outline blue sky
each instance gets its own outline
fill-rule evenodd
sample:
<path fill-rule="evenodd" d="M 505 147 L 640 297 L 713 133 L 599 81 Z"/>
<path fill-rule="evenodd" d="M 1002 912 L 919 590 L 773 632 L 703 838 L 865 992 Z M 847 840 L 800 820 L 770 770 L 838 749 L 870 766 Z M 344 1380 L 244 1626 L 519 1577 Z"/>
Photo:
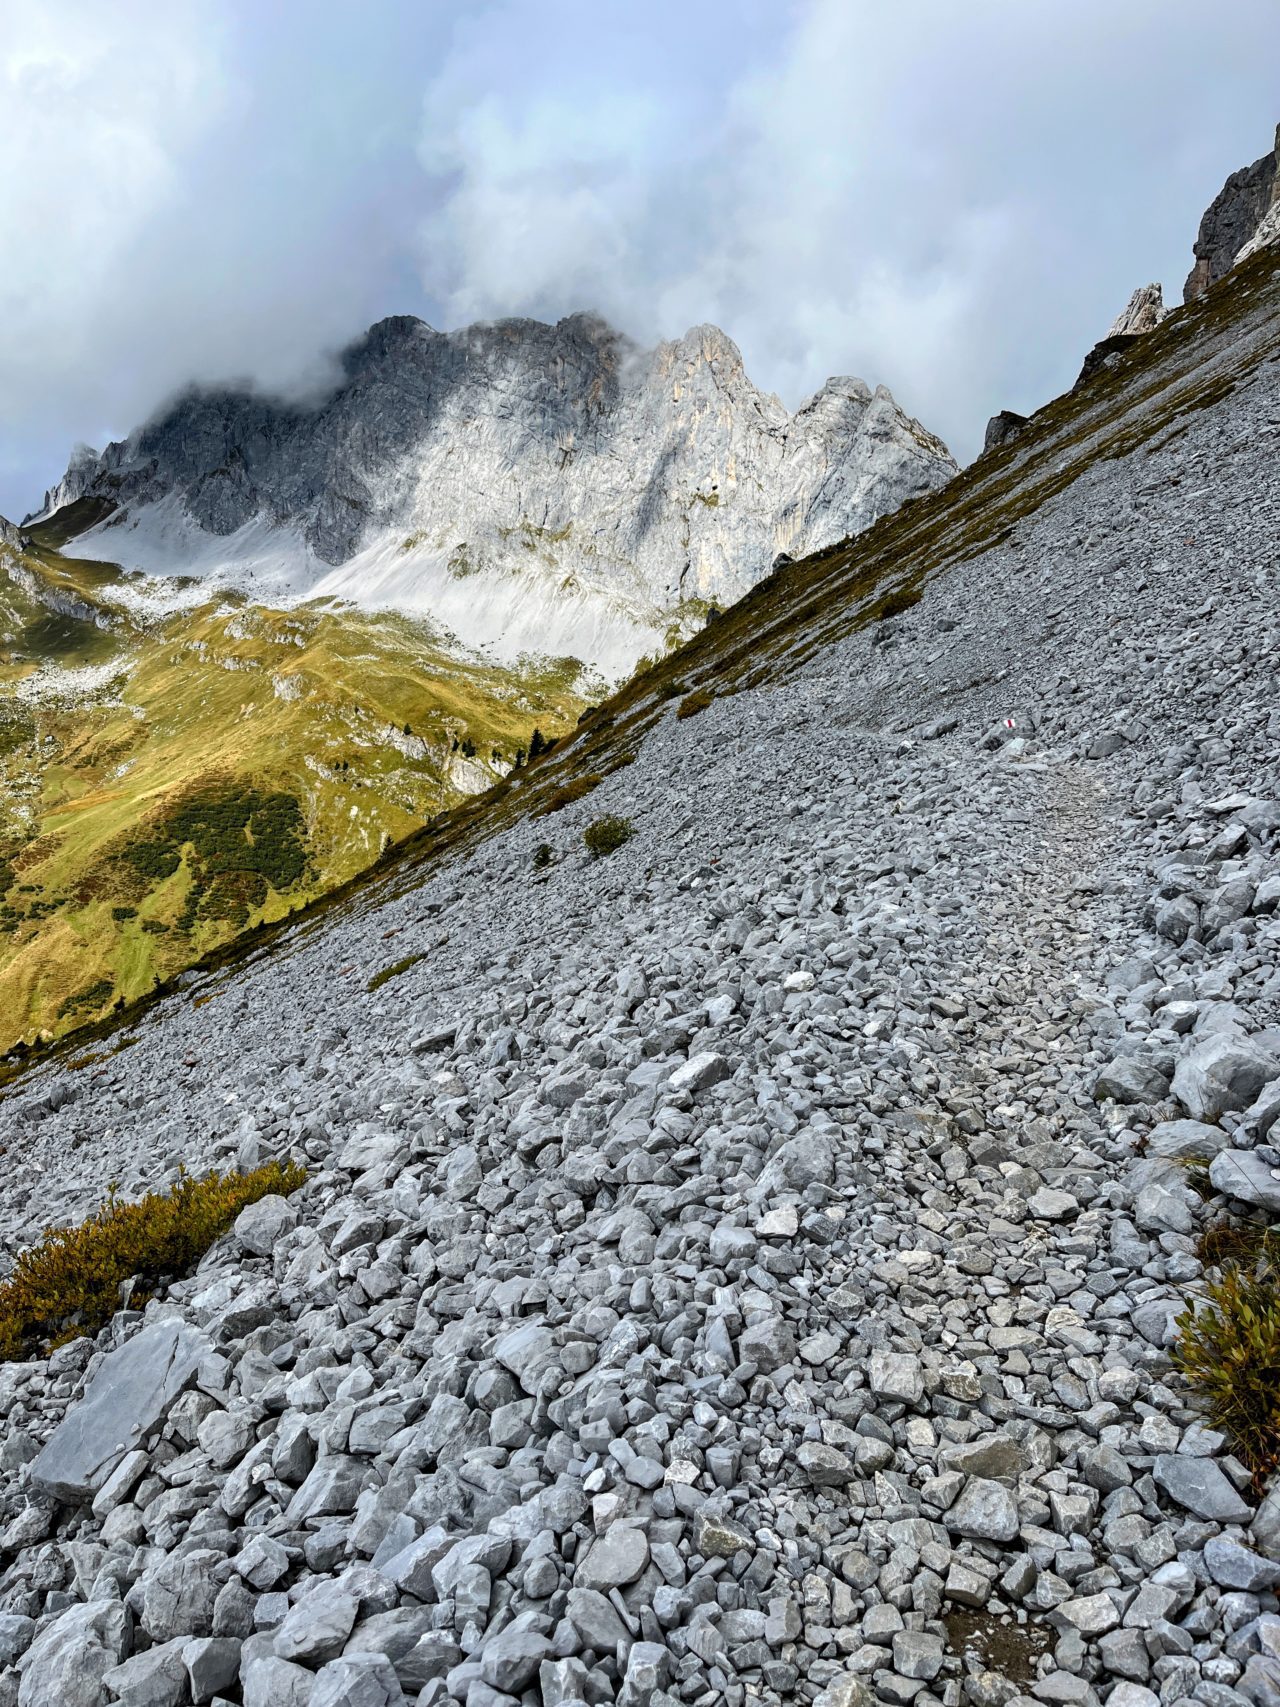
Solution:
<path fill-rule="evenodd" d="M 610 0 L 373 0 L 361 6 L 324 0 L 166 0 L 160 3 L 0 0 L 0 514 L 22 515 L 63 468 L 72 443 L 122 436 L 187 381 L 243 379 L 284 391 L 322 384 L 331 352 L 382 314 L 413 311 L 442 328 L 509 313 L 551 318 L 590 307 L 647 343 L 714 320 L 741 345 L 750 375 L 792 407 L 837 372 L 882 382 L 962 457 L 973 454 L 996 407 L 1031 409 L 1065 387 L 1134 287 L 1158 278 L 1177 302 L 1200 213 L 1227 173 L 1268 149 L 1279 116 L 1280 10 L 1272 0 L 1238 0 L 1207 15 L 1199 0 L 935 0 L 613 4 Z"/>

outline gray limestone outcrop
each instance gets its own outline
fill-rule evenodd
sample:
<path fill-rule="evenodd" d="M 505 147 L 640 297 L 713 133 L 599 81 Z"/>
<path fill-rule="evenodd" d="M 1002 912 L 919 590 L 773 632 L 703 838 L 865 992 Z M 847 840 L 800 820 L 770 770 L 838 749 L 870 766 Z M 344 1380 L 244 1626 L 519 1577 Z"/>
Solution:
<path fill-rule="evenodd" d="M 1195 301 L 1228 272 L 1247 248 L 1252 252 L 1253 242 L 1265 220 L 1269 225 L 1262 242 L 1280 239 L 1280 227 L 1276 220 L 1276 208 L 1280 201 L 1280 125 L 1277 126 L 1275 146 L 1251 165 L 1232 173 L 1203 216 L 1194 246 L 1195 263 L 1184 285 L 1183 302 Z"/>
<path fill-rule="evenodd" d="M 1141 334 L 1152 330 L 1161 323 L 1169 311 L 1164 307 L 1162 287 L 1159 283 L 1152 283 L 1135 291 L 1126 307 L 1111 325 L 1107 337 Z"/>
<path fill-rule="evenodd" d="M 444 334 L 409 316 L 384 319 L 341 355 L 339 383 L 325 400 L 306 408 L 243 392 L 195 390 L 100 456 L 81 447 L 63 481 L 46 495 L 46 513 L 86 496 L 107 499 L 119 508 L 74 549 L 166 574 L 215 561 L 226 576 L 276 574 L 290 589 L 426 611 L 469 642 L 499 642 L 509 651 L 547 651 L 547 607 L 570 600 L 580 605 L 578 655 L 602 660 L 612 638 L 638 655 L 695 601 L 724 603 L 746 591 L 783 551 L 796 556 L 828 546 L 949 480 L 957 467 L 942 443 L 899 409 L 886 389 L 835 377 L 793 414 L 750 382 L 734 342 L 710 325 L 645 352 L 596 317 L 580 313 L 552 325 L 513 319 Z"/>
<path fill-rule="evenodd" d="M 1011 410 L 1002 410 L 989 418 L 984 435 L 984 451 L 995 449 L 1017 437 L 1028 424 L 1028 417 Z"/>

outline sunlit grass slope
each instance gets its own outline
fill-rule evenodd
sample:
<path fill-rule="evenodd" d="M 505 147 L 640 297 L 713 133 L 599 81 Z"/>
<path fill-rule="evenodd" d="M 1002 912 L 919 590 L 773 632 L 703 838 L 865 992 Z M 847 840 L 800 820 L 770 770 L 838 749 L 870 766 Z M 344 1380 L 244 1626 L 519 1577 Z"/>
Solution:
<path fill-rule="evenodd" d="M 0 551 L 0 1048 L 72 1027 L 148 990 L 244 930 L 287 913 L 363 869 L 437 813 L 502 776 L 538 726 L 549 736 L 574 723 L 583 703 L 572 661 L 515 670 L 461 657 L 425 626 L 402 617 L 312 606 L 279 612 L 222 596 L 169 614 L 149 615 L 143 594 L 113 566 L 61 558 L 47 534 L 21 552 Z"/>

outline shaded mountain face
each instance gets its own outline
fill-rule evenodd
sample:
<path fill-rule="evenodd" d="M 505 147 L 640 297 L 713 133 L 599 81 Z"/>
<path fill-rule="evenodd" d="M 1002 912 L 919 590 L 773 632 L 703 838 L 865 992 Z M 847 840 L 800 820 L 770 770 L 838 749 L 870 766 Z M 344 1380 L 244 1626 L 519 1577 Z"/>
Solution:
<path fill-rule="evenodd" d="M 308 408 L 229 390 L 192 392 L 102 456 L 81 448 L 46 501 L 46 514 L 87 495 L 112 502 L 111 516 L 69 549 L 155 574 L 200 574 L 267 595 L 327 596 L 429 616 L 468 645 L 493 645 L 500 655 L 571 654 L 615 673 L 696 623 L 708 604 L 733 601 L 766 573 L 779 553 L 799 555 L 833 543 L 949 480 L 957 467 L 943 444 L 900 410 L 887 390 L 835 378 L 794 414 L 750 382 L 735 344 L 708 325 L 646 353 L 593 316 L 575 315 L 554 325 L 514 319 L 443 335 L 410 316 L 381 321 L 341 356 L 341 383 L 323 402 Z"/>
<path fill-rule="evenodd" d="M 1203 215 L 1194 247 L 1195 263 L 1184 287 L 1184 303 L 1196 300 L 1229 271 L 1246 247 L 1251 248 L 1265 221 L 1271 229 L 1264 240 L 1275 241 L 1280 235 L 1280 222 L 1271 218 L 1280 203 L 1280 128 L 1278 124 L 1274 149 L 1251 165 L 1233 173 Z"/>

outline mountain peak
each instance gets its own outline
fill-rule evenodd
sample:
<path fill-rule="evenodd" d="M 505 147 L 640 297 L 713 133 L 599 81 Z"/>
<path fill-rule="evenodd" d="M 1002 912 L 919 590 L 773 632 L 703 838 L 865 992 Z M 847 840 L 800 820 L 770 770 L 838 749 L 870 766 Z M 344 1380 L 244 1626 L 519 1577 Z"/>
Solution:
<path fill-rule="evenodd" d="M 112 502 L 117 512 L 72 548 L 151 573 L 198 572 L 275 597 L 327 596 L 428 614 L 470 645 L 574 655 L 615 673 L 658 645 L 689 601 L 731 601 L 767 571 L 779 551 L 809 551 L 859 530 L 906 499 L 944 483 L 956 469 L 944 446 L 902 415 L 888 393 L 853 379 L 834 379 L 794 417 L 750 382 L 738 346 L 721 328 L 706 323 L 646 352 L 596 314 L 581 310 L 552 324 L 521 318 L 482 322 L 446 334 L 407 314 L 381 319 L 342 353 L 338 386 L 311 404 L 287 403 L 244 391 L 207 389 L 183 395 L 124 443 L 77 456 L 46 502 L 50 511 L 87 494 Z"/>

